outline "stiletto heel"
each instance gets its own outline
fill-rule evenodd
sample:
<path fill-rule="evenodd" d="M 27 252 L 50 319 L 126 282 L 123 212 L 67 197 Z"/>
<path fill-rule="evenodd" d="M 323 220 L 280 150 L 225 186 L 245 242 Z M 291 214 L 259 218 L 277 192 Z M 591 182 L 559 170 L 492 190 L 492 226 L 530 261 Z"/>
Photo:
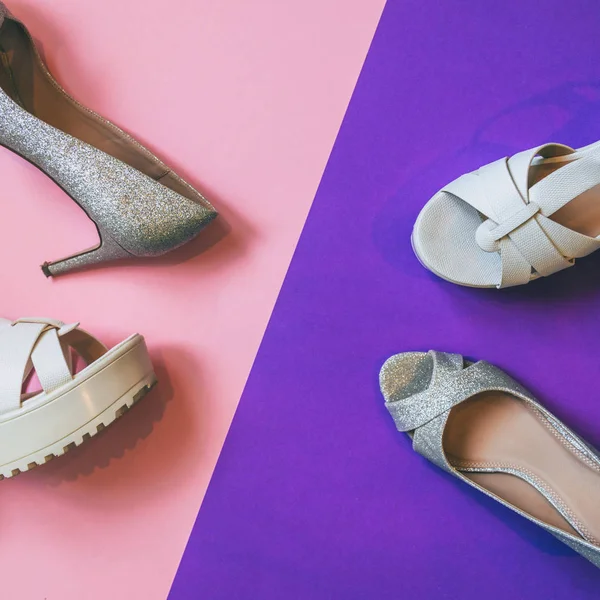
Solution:
<path fill-rule="evenodd" d="M 124 131 L 72 99 L 54 79 L 41 59 L 34 42 L 25 26 L 11 15 L 0 1 L 0 144 L 21 156 L 39 168 L 64 190 L 94 222 L 101 233 L 101 242 L 97 247 L 60 261 L 44 264 L 42 270 L 49 277 L 101 262 L 130 257 L 149 257 L 163 254 L 189 241 L 217 216 L 217 212 L 202 195 Z"/>
<path fill-rule="evenodd" d="M 82 269 L 86 267 L 102 263 L 127 258 L 135 258 L 132 254 L 123 249 L 110 235 L 104 232 L 100 234 L 100 241 L 98 245 L 94 247 L 53 262 L 45 262 L 41 267 L 46 277 L 50 277 L 65 274 L 69 272 Z"/>

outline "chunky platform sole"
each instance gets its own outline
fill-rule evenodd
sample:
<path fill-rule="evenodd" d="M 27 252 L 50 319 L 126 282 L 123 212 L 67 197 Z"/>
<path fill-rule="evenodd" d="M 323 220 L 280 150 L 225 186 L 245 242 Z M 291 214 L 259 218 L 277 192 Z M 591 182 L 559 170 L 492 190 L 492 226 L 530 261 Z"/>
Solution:
<path fill-rule="evenodd" d="M 144 397 L 157 382 L 143 337 L 136 334 L 111 350 L 103 357 L 79 373 L 71 383 L 48 395 L 43 394 L 25 403 L 22 408 L 6 415 L 0 421 L 0 479 L 8 478 L 46 463 L 90 439 L 125 413 L 134 404 Z"/>

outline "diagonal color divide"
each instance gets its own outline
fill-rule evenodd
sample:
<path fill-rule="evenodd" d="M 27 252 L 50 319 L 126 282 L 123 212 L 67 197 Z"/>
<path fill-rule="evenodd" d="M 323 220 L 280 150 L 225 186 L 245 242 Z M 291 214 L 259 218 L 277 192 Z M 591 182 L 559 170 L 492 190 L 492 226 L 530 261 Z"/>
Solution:
<path fill-rule="evenodd" d="M 597 274 L 600 256 L 582 260 L 577 267 L 521 289 L 504 291 L 463 289 L 440 281 L 420 267 L 410 249 L 410 230 L 421 205 L 446 182 L 495 158 L 551 140 L 578 146 L 600 138 L 600 69 L 597 37 L 600 15 L 592 2 L 549 0 L 542 11 L 532 3 L 407 0 L 388 2 L 289 271 L 172 588 L 169 600 L 222 599 L 354 599 L 513 598 L 596 599 L 600 572 L 550 536 L 437 470 L 411 451 L 409 441 L 396 432 L 382 404 L 377 383 L 379 367 L 392 352 L 434 348 L 489 360 L 511 372 L 592 442 L 600 443 L 600 405 L 597 394 L 600 283 Z"/>
<path fill-rule="evenodd" d="M 40 263 L 95 244 L 95 228 L 61 190 L 24 160 L 0 150 L 2 193 L 0 248 L 3 258 L 0 316 L 46 315 L 70 322 L 77 321 L 111 345 L 135 331 L 145 334 L 160 381 L 156 389 L 104 433 L 62 459 L 0 485 L 0 561 L 4 575 L 2 598 L 17 600 L 165 600 L 167 596 L 210 477 L 376 27 L 385 0 L 305 0 L 297 3 L 274 0 L 125 0 L 6 0 L 11 10 L 31 27 L 59 81 L 78 99 L 133 133 L 207 194 L 224 217 L 192 243 L 159 259 L 105 268 L 50 281 L 39 270 Z"/>

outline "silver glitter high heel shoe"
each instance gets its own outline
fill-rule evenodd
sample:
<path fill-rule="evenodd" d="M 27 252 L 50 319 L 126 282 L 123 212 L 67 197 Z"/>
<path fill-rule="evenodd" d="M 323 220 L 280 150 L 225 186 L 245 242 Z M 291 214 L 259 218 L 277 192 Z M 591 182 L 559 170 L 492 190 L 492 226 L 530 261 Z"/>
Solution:
<path fill-rule="evenodd" d="M 191 240 L 218 215 L 211 204 L 198 192 L 134 139 L 113 124 L 72 99 L 56 82 L 44 64 L 26 27 L 9 13 L 0 1 L 0 144 L 18 154 L 36 166 L 51 178 L 77 203 L 96 224 L 100 238 L 98 246 L 63 259 L 43 264 L 42 269 L 47 276 L 59 275 L 75 269 L 115 259 L 161 255 Z"/>
<path fill-rule="evenodd" d="M 467 363 L 460 355 L 432 352 L 412 352 L 395 355 L 384 364 L 380 376 L 380 385 L 388 409 L 400 431 L 406 432 L 412 437 L 414 450 L 453 475 L 545 529 L 600 568 L 600 454 L 545 409 L 521 386 L 502 371 L 486 362 Z"/>

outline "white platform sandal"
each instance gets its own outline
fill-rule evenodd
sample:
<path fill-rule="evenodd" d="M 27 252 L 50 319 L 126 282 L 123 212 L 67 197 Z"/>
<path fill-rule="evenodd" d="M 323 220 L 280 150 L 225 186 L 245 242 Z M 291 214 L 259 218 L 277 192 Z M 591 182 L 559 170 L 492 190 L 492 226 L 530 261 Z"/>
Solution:
<path fill-rule="evenodd" d="M 412 237 L 414 251 L 423 265 L 437 275 L 456 284 L 474 287 L 507 287 L 521 285 L 540 277 L 550 275 L 573 265 L 576 259 L 589 254 L 600 248 L 600 142 L 577 150 L 558 144 L 549 144 L 499 160 L 458 178 L 440 191 L 423 208 L 415 224 Z"/>
<path fill-rule="evenodd" d="M 110 350 L 90 334 L 79 328 L 77 323 L 70 325 L 48 319 L 24 318 L 13 322 L 0 318 L 0 479 L 13 476 L 47 462 L 89 439 L 120 416 L 151 389 L 156 379 L 143 337 L 137 334 L 131 336 Z M 24 394 L 25 384 L 35 372 L 43 391 Z M 74 359 L 77 355 L 88 365 L 75 374 Z"/>

